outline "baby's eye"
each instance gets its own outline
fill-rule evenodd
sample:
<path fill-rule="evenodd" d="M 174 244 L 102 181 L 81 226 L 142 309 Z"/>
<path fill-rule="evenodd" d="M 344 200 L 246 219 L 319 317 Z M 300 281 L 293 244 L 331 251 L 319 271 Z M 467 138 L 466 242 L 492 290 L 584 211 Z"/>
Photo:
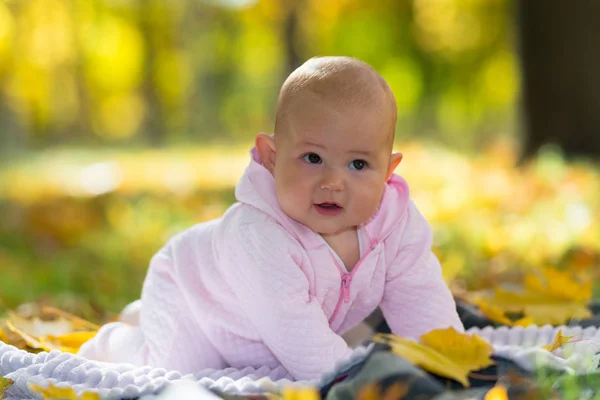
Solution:
<path fill-rule="evenodd" d="M 364 170 L 367 166 L 367 162 L 363 160 L 357 159 L 358 160 L 353 160 L 349 165 L 350 169 L 359 170 Z"/>
<path fill-rule="evenodd" d="M 309 153 L 305 155 L 304 154 L 303 158 L 305 161 L 311 164 L 320 164 L 322 161 L 321 157 L 315 153 Z"/>

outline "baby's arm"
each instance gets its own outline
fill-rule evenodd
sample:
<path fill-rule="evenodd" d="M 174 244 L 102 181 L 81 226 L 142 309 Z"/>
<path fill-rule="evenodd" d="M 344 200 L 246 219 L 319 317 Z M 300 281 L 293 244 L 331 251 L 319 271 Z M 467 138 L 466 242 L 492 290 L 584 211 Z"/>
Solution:
<path fill-rule="evenodd" d="M 232 227 L 226 231 L 220 263 L 245 315 L 261 339 L 288 372 L 298 380 L 318 378 L 321 374 L 332 369 L 337 361 L 350 355 L 351 351 L 343 339 L 330 329 L 327 317 L 317 299 L 309 293 L 309 281 L 300 268 L 301 246 L 274 221 L 268 220 L 263 223 L 256 223 Z"/>
<path fill-rule="evenodd" d="M 431 243 L 432 233 L 428 223 L 411 200 L 405 215 L 406 223 L 398 253 L 390 266 L 386 275 L 386 284 L 383 299 L 381 305 L 385 318 L 393 333 L 397 335 L 417 339 L 423 334 L 433 329 L 444 328 L 451 326 L 460 331 L 465 330 L 458 316 L 452 294 L 442 278 L 440 264 L 436 257 L 431 251 Z"/>

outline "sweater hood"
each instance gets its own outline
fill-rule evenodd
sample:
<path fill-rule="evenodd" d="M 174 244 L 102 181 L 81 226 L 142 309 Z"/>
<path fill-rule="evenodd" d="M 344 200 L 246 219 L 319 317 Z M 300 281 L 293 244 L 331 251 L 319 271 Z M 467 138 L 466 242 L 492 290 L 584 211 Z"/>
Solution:
<path fill-rule="evenodd" d="M 235 192 L 236 199 L 240 202 L 251 206 L 267 214 L 281 225 L 302 243 L 303 247 L 309 249 L 318 247 L 326 244 L 319 234 L 302 224 L 287 216 L 280 206 L 276 194 L 274 177 L 264 166 L 257 150 L 254 146 L 250 152 L 251 160 L 237 186 Z M 359 227 L 365 230 L 372 242 L 381 242 L 395 230 L 400 224 L 409 204 L 409 188 L 407 182 L 400 176 L 394 174 L 386 183 L 378 209 L 372 217 Z"/>

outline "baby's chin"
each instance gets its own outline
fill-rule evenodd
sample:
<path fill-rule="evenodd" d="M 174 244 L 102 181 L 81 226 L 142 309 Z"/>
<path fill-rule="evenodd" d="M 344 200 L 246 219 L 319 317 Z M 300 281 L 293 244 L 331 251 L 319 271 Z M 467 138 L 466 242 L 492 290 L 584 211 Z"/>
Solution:
<path fill-rule="evenodd" d="M 322 236 L 334 236 L 348 231 L 355 230 L 357 226 L 351 225 L 353 226 L 322 226 L 325 224 L 314 224 L 314 226 L 307 225 L 310 229 Z"/>

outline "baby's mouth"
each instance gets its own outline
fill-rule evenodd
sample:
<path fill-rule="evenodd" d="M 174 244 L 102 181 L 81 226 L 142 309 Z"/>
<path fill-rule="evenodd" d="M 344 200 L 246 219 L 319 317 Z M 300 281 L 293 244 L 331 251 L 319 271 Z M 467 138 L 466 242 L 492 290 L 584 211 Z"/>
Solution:
<path fill-rule="evenodd" d="M 339 205 L 339 204 L 331 202 L 324 202 L 326 203 L 314 204 L 318 207 L 328 210 L 334 210 L 344 208 Z"/>

